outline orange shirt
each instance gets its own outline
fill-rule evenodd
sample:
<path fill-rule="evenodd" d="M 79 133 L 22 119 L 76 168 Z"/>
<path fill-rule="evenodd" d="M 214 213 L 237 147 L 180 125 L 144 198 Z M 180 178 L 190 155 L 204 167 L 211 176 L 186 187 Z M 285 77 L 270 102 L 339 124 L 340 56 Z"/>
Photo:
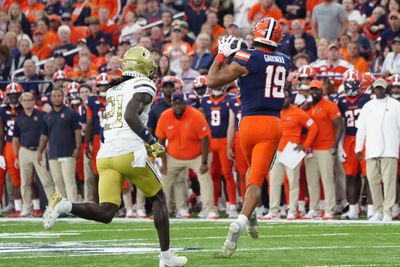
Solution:
<path fill-rule="evenodd" d="M 181 41 L 180 44 L 180 48 L 184 54 L 188 54 L 192 52 L 192 48 L 189 43 L 185 42 L 186 41 Z M 170 42 L 164 45 L 163 53 L 169 55 L 171 54 L 174 49 L 173 44 Z"/>
<path fill-rule="evenodd" d="M 326 99 L 322 99 L 319 103 L 311 107 L 307 112 L 310 117 L 314 120 L 318 127 L 318 132 L 316 137 L 311 147 L 312 149 L 319 150 L 328 150 L 332 148 L 334 144 L 335 140 L 335 129 L 333 121 L 341 117 L 341 115 L 338 106 L 332 102 Z"/>
<path fill-rule="evenodd" d="M 53 48 L 56 47 L 58 40 L 58 38 L 56 34 L 50 31 L 48 31 L 48 32 L 44 34 L 44 44 Z"/>
<path fill-rule="evenodd" d="M 369 64 L 363 57 L 359 56 L 356 60 L 351 60 L 350 58 L 350 63 L 354 65 L 354 68 L 360 72 L 360 73 L 364 73 L 369 71 Z"/>
<path fill-rule="evenodd" d="M 37 46 L 33 45 L 31 49 L 31 53 L 39 58 L 39 60 L 43 60 L 48 58 L 51 56 L 52 52 L 52 48 L 47 45 L 43 44 L 39 46 Z"/>
<path fill-rule="evenodd" d="M 171 107 L 162 113 L 157 124 L 156 131 L 156 137 L 168 140 L 167 151 L 168 154 L 177 159 L 184 160 L 188 160 L 193 159 L 201 155 L 201 139 L 210 135 L 210 130 L 207 122 L 203 114 L 198 110 L 190 106 L 186 106 L 186 110 L 179 121 L 174 114 Z"/>
<path fill-rule="evenodd" d="M 25 15 L 29 21 L 30 23 L 34 23 L 36 20 L 36 12 L 39 11 L 46 9 L 44 5 L 40 3 L 36 3 L 35 5 L 31 6 L 27 5 L 24 9 L 23 7 L 23 11 Z"/>
<path fill-rule="evenodd" d="M 106 24 L 100 24 L 100 30 L 103 32 L 107 33 L 111 35 L 113 35 L 118 29 L 117 25 L 111 21 L 110 21 Z"/>
<path fill-rule="evenodd" d="M 350 59 L 347 48 L 342 47 L 342 48 L 339 49 L 339 52 L 343 60 L 349 61 Z"/>
<path fill-rule="evenodd" d="M 317 5 L 323 2 L 323 0 L 306 0 L 306 11 L 312 13 L 313 8 Z"/>
<path fill-rule="evenodd" d="M 90 69 L 90 70 L 86 72 L 82 72 L 81 70 L 77 69 L 74 70 L 70 72 L 72 73 L 69 74 L 70 78 L 75 79 L 81 79 L 85 80 L 90 78 L 92 77 L 96 77 L 98 74 L 98 72 L 94 70 Z"/>
<path fill-rule="evenodd" d="M 281 113 L 282 131 L 282 136 L 280 142 L 278 146 L 278 151 L 283 151 L 288 142 L 296 143 L 297 144 L 301 142 L 301 137 L 302 127 L 308 128 L 308 133 L 303 145 L 305 148 L 309 148 L 313 142 L 318 132 L 318 128 L 316 124 L 308 115 L 308 114 L 299 108 L 291 104 L 288 109 L 282 109 Z"/>
<path fill-rule="evenodd" d="M 212 33 L 215 39 L 219 39 L 217 38 L 225 32 L 225 28 L 219 25 L 216 25 L 212 27 Z"/>
<path fill-rule="evenodd" d="M 272 5 L 271 7 L 264 9 L 262 8 L 261 3 L 256 3 L 248 12 L 248 19 L 252 24 L 252 22 L 256 22 L 258 21 L 264 17 L 271 17 L 277 20 L 278 20 L 284 17 L 281 11 L 276 5 Z"/>
<path fill-rule="evenodd" d="M 91 13 L 92 16 L 97 17 L 99 9 L 103 8 L 104 7 L 108 9 L 109 11 L 109 18 L 112 19 L 120 12 L 121 6 L 120 1 L 118 0 L 92 0 L 94 1 L 90 1 L 92 5 Z"/>

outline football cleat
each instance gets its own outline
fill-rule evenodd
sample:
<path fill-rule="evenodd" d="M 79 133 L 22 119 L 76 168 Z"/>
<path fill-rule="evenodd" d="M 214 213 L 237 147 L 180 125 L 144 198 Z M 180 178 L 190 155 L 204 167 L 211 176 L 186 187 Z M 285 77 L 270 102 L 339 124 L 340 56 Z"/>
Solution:
<path fill-rule="evenodd" d="M 384 217 L 382 213 L 378 212 L 376 212 L 372 217 L 367 220 L 370 222 L 378 222 L 383 220 L 383 216 Z"/>
<path fill-rule="evenodd" d="M 223 252 L 222 252 L 224 257 L 229 257 L 235 252 L 237 245 L 238 241 L 243 230 L 243 226 L 242 228 L 239 223 L 235 221 L 230 224 L 228 235 L 226 240 L 224 243 L 223 248 Z"/>
<path fill-rule="evenodd" d="M 60 212 L 59 214 L 58 209 L 59 204 L 66 201 L 66 199 L 62 197 L 61 193 L 55 192 L 50 196 L 50 200 L 48 205 L 43 215 L 43 224 L 45 229 L 49 229 L 53 227 L 57 218 L 60 216 Z"/>
<path fill-rule="evenodd" d="M 140 218 L 146 218 L 147 217 L 146 212 L 144 209 L 138 209 L 137 212 L 137 216 Z"/>
<path fill-rule="evenodd" d="M 309 210 L 309 212 L 301 218 L 304 219 L 321 219 L 321 217 L 319 213 L 314 210 Z"/>
<path fill-rule="evenodd" d="M 248 233 L 250 237 L 254 239 L 258 239 L 259 237 L 259 229 L 257 220 L 257 216 L 255 212 L 253 212 L 252 216 L 250 216 L 248 229 Z"/>
<path fill-rule="evenodd" d="M 135 216 L 135 215 L 132 209 L 127 209 L 126 213 L 125 218 L 134 218 Z"/>
<path fill-rule="evenodd" d="M 186 257 L 184 256 L 178 256 L 176 255 L 172 252 L 170 252 L 169 255 L 165 256 L 161 256 L 160 254 L 160 259 L 159 266 L 162 267 L 179 267 L 184 266 L 187 262 L 188 261 Z"/>
<path fill-rule="evenodd" d="M 238 217 L 238 213 L 237 210 L 236 205 L 231 205 L 229 206 L 228 217 L 230 219 L 235 219 Z"/>
<path fill-rule="evenodd" d="M 270 212 L 269 213 L 260 218 L 260 220 L 277 220 L 281 219 L 280 213 L 277 214 Z"/>
<path fill-rule="evenodd" d="M 286 219 L 289 220 L 295 220 L 296 218 L 296 213 L 291 211 L 290 210 L 287 214 L 287 215 Z"/>
<path fill-rule="evenodd" d="M 220 218 L 218 214 L 215 212 L 209 212 L 208 217 L 207 215 L 207 219 L 216 220 Z"/>
<path fill-rule="evenodd" d="M 176 215 L 176 219 L 177 218 L 185 219 L 190 218 L 192 217 L 190 213 L 187 213 L 189 212 L 185 209 L 181 209 L 180 211 L 179 209 Z"/>
<path fill-rule="evenodd" d="M 324 217 L 323 215 L 323 220 L 333 220 L 334 218 L 334 217 L 333 213 L 329 212 L 325 212 Z"/>

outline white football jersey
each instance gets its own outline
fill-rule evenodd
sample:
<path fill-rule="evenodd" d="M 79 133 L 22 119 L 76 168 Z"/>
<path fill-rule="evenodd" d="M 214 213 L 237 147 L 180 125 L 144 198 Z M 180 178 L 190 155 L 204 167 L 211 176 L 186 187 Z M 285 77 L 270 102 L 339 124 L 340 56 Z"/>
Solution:
<path fill-rule="evenodd" d="M 98 153 L 97 158 L 105 158 L 114 157 L 136 151 L 143 150 L 144 146 L 144 141 L 134 133 L 125 120 L 124 115 L 128 104 L 132 97 L 136 93 L 149 93 L 152 97 L 152 102 L 145 106 L 143 111 L 139 116 L 144 125 L 146 125 L 150 108 L 156 94 L 156 87 L 153 81 L 145 77 L 136 77 L 138 78 L 133 78 L 119 84 L 107 90 L 107 95 L 106 118 L 104 122 L 104 141 Z"/>

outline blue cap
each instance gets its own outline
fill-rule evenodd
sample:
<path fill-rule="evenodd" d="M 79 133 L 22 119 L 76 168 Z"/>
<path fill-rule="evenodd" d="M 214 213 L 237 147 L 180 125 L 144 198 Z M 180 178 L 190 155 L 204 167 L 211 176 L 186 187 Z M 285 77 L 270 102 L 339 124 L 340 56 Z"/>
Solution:
<path fill-rule="evenodd" d="M 179 91 L 178 92 L 174 92 L 171 96 L 171 100 L 173 101 L 177 100 L 181 100 L 186 101 L 186 96 L 183 92 Z"/>

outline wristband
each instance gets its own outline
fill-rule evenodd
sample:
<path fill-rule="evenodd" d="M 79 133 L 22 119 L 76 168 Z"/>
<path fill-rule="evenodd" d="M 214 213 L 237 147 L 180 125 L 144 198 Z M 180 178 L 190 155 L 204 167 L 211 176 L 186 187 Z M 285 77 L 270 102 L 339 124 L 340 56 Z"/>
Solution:
<path fill-rule="evenodd" d="M 215 58 L 216 61 L 219 61 L 223 64 L 225 61 L 226 57 L 222 54 L 218 54 Z"/>
<path fill-rule="evenodd" d="M 147 128 L 143 128 L 138 134 L 139 137 L 144 141 L 150 145 L 152 145 L 158 141 L 156 139 Z"/>

